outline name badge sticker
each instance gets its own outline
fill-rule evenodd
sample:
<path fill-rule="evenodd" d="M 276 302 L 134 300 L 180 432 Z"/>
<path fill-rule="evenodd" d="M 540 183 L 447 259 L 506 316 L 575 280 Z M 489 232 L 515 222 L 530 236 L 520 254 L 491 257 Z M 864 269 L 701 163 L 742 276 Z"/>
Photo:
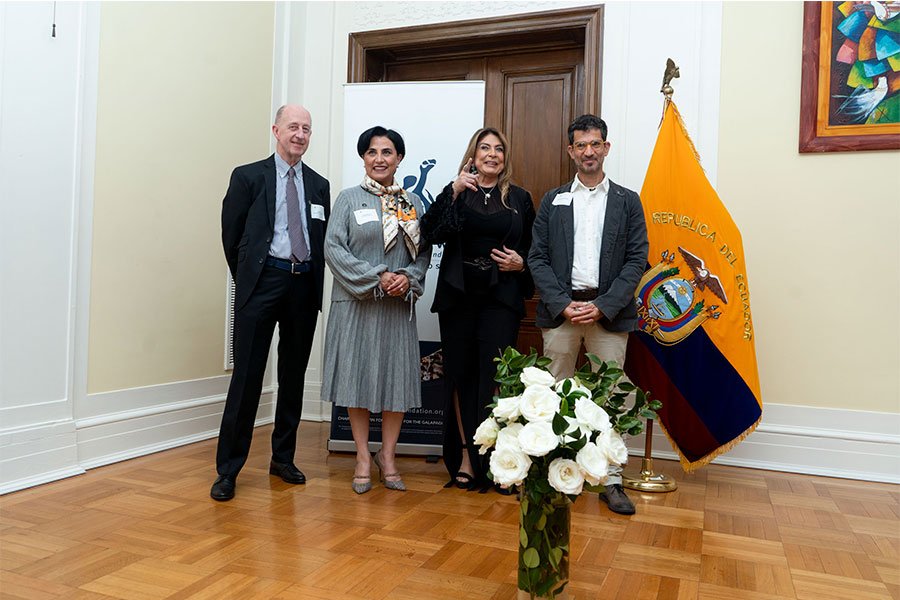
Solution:
<path fill-rule="evenodd" d="M 312 218 L 325 221 L 325 213 L 323 205 L 315 204 L 311 204 L 310 209 L 311 207 L 311 214 Z"/>
<path fill-rule="evenodd" d="M 355 218 L 358 225 L 362 225 L 368 222 L 375 222 L 379 221 L 378 215 L 375 209 L 361 209 L 359 210 L 355 210 L 354 213 Z"/>
<path fill-rule="evenodd" d="M 573 196 L 571 192 L 563 192 L 556 195 L 552 202 L 553 205 L 560 206 L 567 206 L 571 205 L 572 200 Z"/>

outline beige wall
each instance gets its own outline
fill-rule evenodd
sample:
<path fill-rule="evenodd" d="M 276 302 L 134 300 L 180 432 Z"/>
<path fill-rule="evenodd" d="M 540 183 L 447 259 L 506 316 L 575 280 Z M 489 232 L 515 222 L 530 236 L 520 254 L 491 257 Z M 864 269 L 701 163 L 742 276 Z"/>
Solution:
<path fill-rule="evenodd" d="M 220 205 L 232 167 L 268 155 L 271 117 L 274 5 L 270 3 L 107 3 L 102 4 L 89 344 L 88 393 L 222 375 L 223 359 L 226 269 L 219 239 Z"/>
<path fill-rule="evenodd" d="M 803 3 L 724 3 L 718 191 L 743 232 L 751 288 L 762 394 L 766 402 L 900 413 L 900 325 L 897 308 L 900 303 L 900 203 L 898 199 L 900 151 L 815 154 L 798 154 L 798 133 Z"/>

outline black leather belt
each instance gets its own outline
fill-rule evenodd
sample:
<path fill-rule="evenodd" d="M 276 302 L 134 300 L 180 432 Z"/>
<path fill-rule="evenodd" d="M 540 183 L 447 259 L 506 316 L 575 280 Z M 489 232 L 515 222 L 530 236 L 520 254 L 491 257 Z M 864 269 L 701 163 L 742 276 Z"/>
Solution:
<path fill-rule="evenodd" d="M 590 289 L 573 290 L 571 296 L 572 300 L 579 301 L 591 301 L 597 298 L 599 294 L 599 290 L 595 288 Z"/>
<path fill-rule="evenodd" d="M 311 262 L 292 262 L 288 260 L 277 258 L 269 255 L 266 260 L 266 265 L 282 270 L 286 271 L 292 274 L 302 274 L 310 271 L 312 267 Z"/>

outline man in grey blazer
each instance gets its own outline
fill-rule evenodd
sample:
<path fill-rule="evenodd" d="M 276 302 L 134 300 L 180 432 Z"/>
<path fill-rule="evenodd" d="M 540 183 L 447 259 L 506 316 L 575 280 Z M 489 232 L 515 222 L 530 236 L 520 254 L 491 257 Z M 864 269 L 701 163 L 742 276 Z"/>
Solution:
<path fill-rule="evenodd" d="M 582 115 L 573 121 L 568 130 L 568 152 L 576 166 L 577 174 L 573 181 L 547 192 L 543 198 L 536 216 L 528 262 L 540 298 L 536 312 L 536 325 L 542 329 L 545 355 L 552 359 L 550 370 L 557 379 L 572 376 L 581 344 L 604 361 L 614 361 L 621 367 L 624 363 L 628 332 L 635 328 L 637 320 L 634 292 L 646 267 L 648 242 L 643 211 L 638 194 L 610 181 L 603 171 L 603 162 L 610 149 L 605 121 L 594 115 Z M 622 488 L 621 467 L 611 466 L 605 492 L 599 496 L 615 513 L 634 514 L 634 506 Z"/>

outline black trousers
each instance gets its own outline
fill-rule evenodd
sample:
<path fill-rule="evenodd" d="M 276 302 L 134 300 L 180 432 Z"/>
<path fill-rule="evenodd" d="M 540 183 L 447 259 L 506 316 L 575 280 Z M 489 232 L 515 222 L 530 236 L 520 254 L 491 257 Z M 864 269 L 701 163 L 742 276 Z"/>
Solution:
<path fill-rule="evenodd" d="M 463 305 L 439 312 L 439 321 L 444 361 L 444 375 L 447 382 L 458 394 L 461 423 L 476 481 L 483 485 L 487 483 L 487 456 L 480 455 L 472 440 L 476 427 L 491 413 L 487 407 L 492 401 L 497 385 L 494 379 L 496 364 L 492 360 L 501 354 L 505 346 L 515 346 L 521 319 L 516 311 L 484 295 L 470 297 Z M 444 461 L 452 479 L 458 471 L 461 463 L 461 441 L 451 393 L 445 410 L 443 452 Z"/>
<path fill-rule="evenodd" d="M 277 371 L 278 389 L 272 440 L 272 461 L 292 464 L 296 447 L 296 438 L 302 411 L 303 386 L 318 315 L 314 300 L 315 286 L 311 272 L 295 275 L 266 265 L 247 303 L 236 311 L 234 325 L 234 369 L 226 400 L 218 441 L 216 460 L 218 474 L 237 476 L 248 456 L 269 352 L 276 322 L 279 328 Z"/>

